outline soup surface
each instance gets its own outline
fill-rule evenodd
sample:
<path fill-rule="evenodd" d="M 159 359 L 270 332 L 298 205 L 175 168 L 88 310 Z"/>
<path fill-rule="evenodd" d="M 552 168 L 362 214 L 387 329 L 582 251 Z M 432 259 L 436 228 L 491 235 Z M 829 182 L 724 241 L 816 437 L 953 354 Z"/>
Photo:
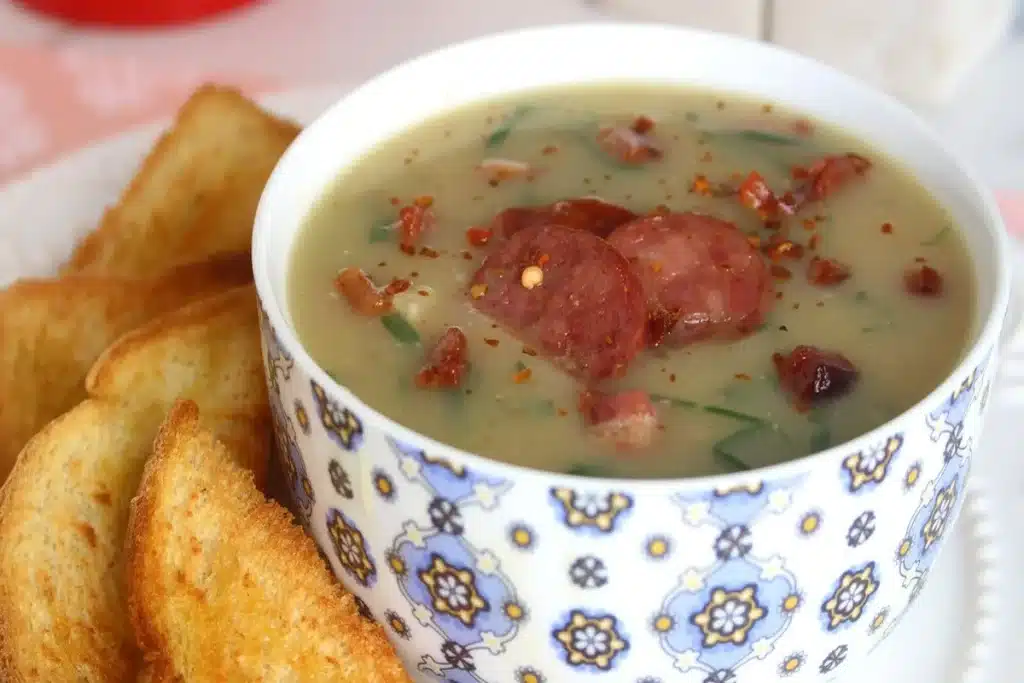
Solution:
<path fill-rule="evenodd" d="M 973 326 L 973 274 L 962 237 L 940 204 L 899 165 L 845 133 L 764 103 L 701 91 L 610 84 L 600 87 L 536 91 L 453 111 L 401 134 L 347 169 L 312 211 L 291 255 L 288 297 L 292 322 L 314 360 L 373 407 L 415 430 L 468 451 L 520 465 L 592 476 L 684 477 L 757 467 L 810 454 L 874 428 L 923 398 L 956 364 Z"/>

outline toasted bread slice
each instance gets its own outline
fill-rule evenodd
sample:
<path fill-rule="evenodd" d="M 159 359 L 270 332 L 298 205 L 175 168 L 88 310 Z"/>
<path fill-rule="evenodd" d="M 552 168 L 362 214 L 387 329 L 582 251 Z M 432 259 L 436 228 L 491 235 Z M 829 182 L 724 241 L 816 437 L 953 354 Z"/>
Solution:
<path fill-rule="evenodd" d="M 130 514 L 125 563 L 131 621 L 146 661 L 166 666 L 184 683 L 219 683 L 223 681 L 314 683 L 390 683 L 410 680 L 380 627 L 360 617 L 353 597 L 342 589 L 318 555 L 312 540 L 301 531 L 282 507 L 266 499 L 253 484 L 251 474 L 232 462 L 228 450 L 200 426 L 198 408 L 191 402 L 179 402 L 171 412 L 161 429 Z"/>
<path fill-rule="evenodd" d="M 152 318 L 196 300 L 252 281 L 249 253 L 222 254 L 207 261 L 181 266 L 159 276 L 142 279 L 72 276 L 59 279 L 21 280 L 0 292 L 0 483 L 5 479 L 18 453 L 37 431 L 86 397 L 84 380 L 88 370 L 105 348 L 118 337 Z"/>
<path fill-rule="evenodd" d="M 107 210 L 98 227 L 79 244 L 62 272 L 131 276 L 140 276 L 224 251 L 249 250 L 257 202 L 275 164 L 301 129 L 296 124 L 274 117 L 233 89 L 206 84 L 195 92 L 180 110 L 174 124 L 155 145 L 116 205 Z"/>
<path fill-rule="evenodd" d="M 173 401 L 164 402 L 166 384 L 196 398 L 204 410 L 204 422 L 220 435 L 238 460 L 265 473 L 271 440 L 265 382 L 262 376 L 255 295 L 251 285 L 191 305 L 123 338 L 101 360 L 97 374 L 111 379 L 105 394 L 90 398 L 46 427 L 26 445 L 0 497 L 0 680 L 12 683 L 117 683 L 134 680 L 139 662 L 127 616 L 122 564 L 129 503 L 137 488 L 159 426 Z M 161 351 L 147 353 L 141 340 Z M 206 393 L 212 385 L 232 388 Z M 119 396 L 110 387 L 125 388 Z"/>

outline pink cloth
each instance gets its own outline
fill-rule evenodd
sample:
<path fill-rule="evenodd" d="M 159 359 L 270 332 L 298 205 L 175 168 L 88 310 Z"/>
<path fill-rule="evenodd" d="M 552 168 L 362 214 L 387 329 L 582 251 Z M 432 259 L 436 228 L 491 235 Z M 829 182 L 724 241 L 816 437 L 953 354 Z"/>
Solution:
<path fill-rule="evenodd" d="M 172 113 L 195 87 L 206 81 L 217 81 L 235 84 L 251 95 L 275 89 L 274 83 L 257 75 L 206 73 L 180 66 L 146 63 L 125 57 L 106 56 L 71 46 L 51 47 L 0 46 L 0 186 L 27 170 L 53 161 L 73 150 L 117 133 L 131 126 L 167 116 Z M 1024 236 L 1024 191 L 1002 192 L 999 197 L 1001 207 L 1013 232 Z"/>

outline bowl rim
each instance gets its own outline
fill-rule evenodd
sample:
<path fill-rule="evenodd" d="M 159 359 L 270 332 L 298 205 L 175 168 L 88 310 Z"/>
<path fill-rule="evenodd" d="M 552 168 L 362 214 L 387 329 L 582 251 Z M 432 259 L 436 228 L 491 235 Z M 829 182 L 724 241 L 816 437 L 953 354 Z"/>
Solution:
<path fill-rule="evenodd" d="M 905 104 L 830 66 L 773 44 L 694 28 L 645 23 L 604 21 L 551 25 L 492 33 L 433 50 L 403 62 L 373 77 L 339 99 L 301 133 L 278 162 L 262 194 L 256 214 L 252 252 L 254 276 L 258 297 L 277 342 L 312 381 L 324 388 L 330 400 L 337 400 L 392 439 L 480 472 L 517 480 L 539 479 L 574 486 L 625 489 L 647 495 L 698 490 L 724 490 L 757 482 L 790 480 L 826 467 L 825 462 L 836 461 L 905 430 L 897 426 L 943 401 L 959 387 L 963 376 L 976 370 L 983 361 L 994 362 L 999 351 L 1001 326 L 1008 316 L 1012 280 L 1009 237 L 992 191 L 981 182 L 979 174 L 941 140 L 936 132 Z M 303 141 L 317 135 L 354 94 L 382 80 L 397 78 L 403 71 L 464 52 L 470 52 L 487 43 L 570 33 L 597 35 L 609 32 L 628 32 L 638 34 L 669 33 L 680 40 L 693 39 L 714 41 L 746 50 L 760 50 L 790 61 L 795 69 L 819 71 L 838 83 L 853 96 L 879 108 L 887 118 L 897 117 L 916 125 L 923 139 L 946 156 L 949 168 L 959 174 L 964 188 L 979 207 L 978 215 L 995 249 L 995 280 L 992 299 L 973 340 L 941 382 L 913 405 L 873 429 L 821 451 L 771 465 L 730 473 L 673 478 L 588 477 L 544 470 L 498 460 L 450 445 L 406 426 L 366 403 L 347 387 L 333 379 L 310 355 L 284 316 L 283 305 L 275 295 L 267 264 L 270 258 L 290 258 L 290 253 L 271 255 L 268 243 L 277 189 L 291 182 L 292 166 L 303 162 L 296 151 L 304 149 Z M 982 275 L 975 266 L 974 279 L 979 282 Z"/>

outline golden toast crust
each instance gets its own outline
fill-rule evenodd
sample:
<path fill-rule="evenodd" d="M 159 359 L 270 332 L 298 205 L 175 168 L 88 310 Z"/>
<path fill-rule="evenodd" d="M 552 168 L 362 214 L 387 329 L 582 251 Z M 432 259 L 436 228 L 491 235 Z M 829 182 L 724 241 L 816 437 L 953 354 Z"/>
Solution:
<path fill-rule="evenodd" d="M 396 683 L 410 681 L 380 627 L 360 616 L 353 597 L 340 588 L 316 551 L 314 544 L 280 505 L 267 500 L 253 485 L 251 475 L 232 461 L 223 445 L 200 427 L 198 407 L 189 402 L 179 402 L 164 422 L 131 508 L 126 549 L 126 568 L 131 622 L 146 661 L 166 666 L 187 683 L 213 683 L 221 681 L 269 681 L 363 683 Z"/>
<path fill-rule="evenodd" d="M 233 88 L 208 85 L 199 88 L 181 108 L 171 128 L 158 141 L 117 203 L 106 211 L 98 228 L 82 240 L 61 273 L 94 273 L 137 277 L 185 262 L 196 261 L 221 251 L 247 251 L 251 244 L 252 225 L 258 200 L 275 164 L 301 129 L 295 124 L 270 115 Z"/>

